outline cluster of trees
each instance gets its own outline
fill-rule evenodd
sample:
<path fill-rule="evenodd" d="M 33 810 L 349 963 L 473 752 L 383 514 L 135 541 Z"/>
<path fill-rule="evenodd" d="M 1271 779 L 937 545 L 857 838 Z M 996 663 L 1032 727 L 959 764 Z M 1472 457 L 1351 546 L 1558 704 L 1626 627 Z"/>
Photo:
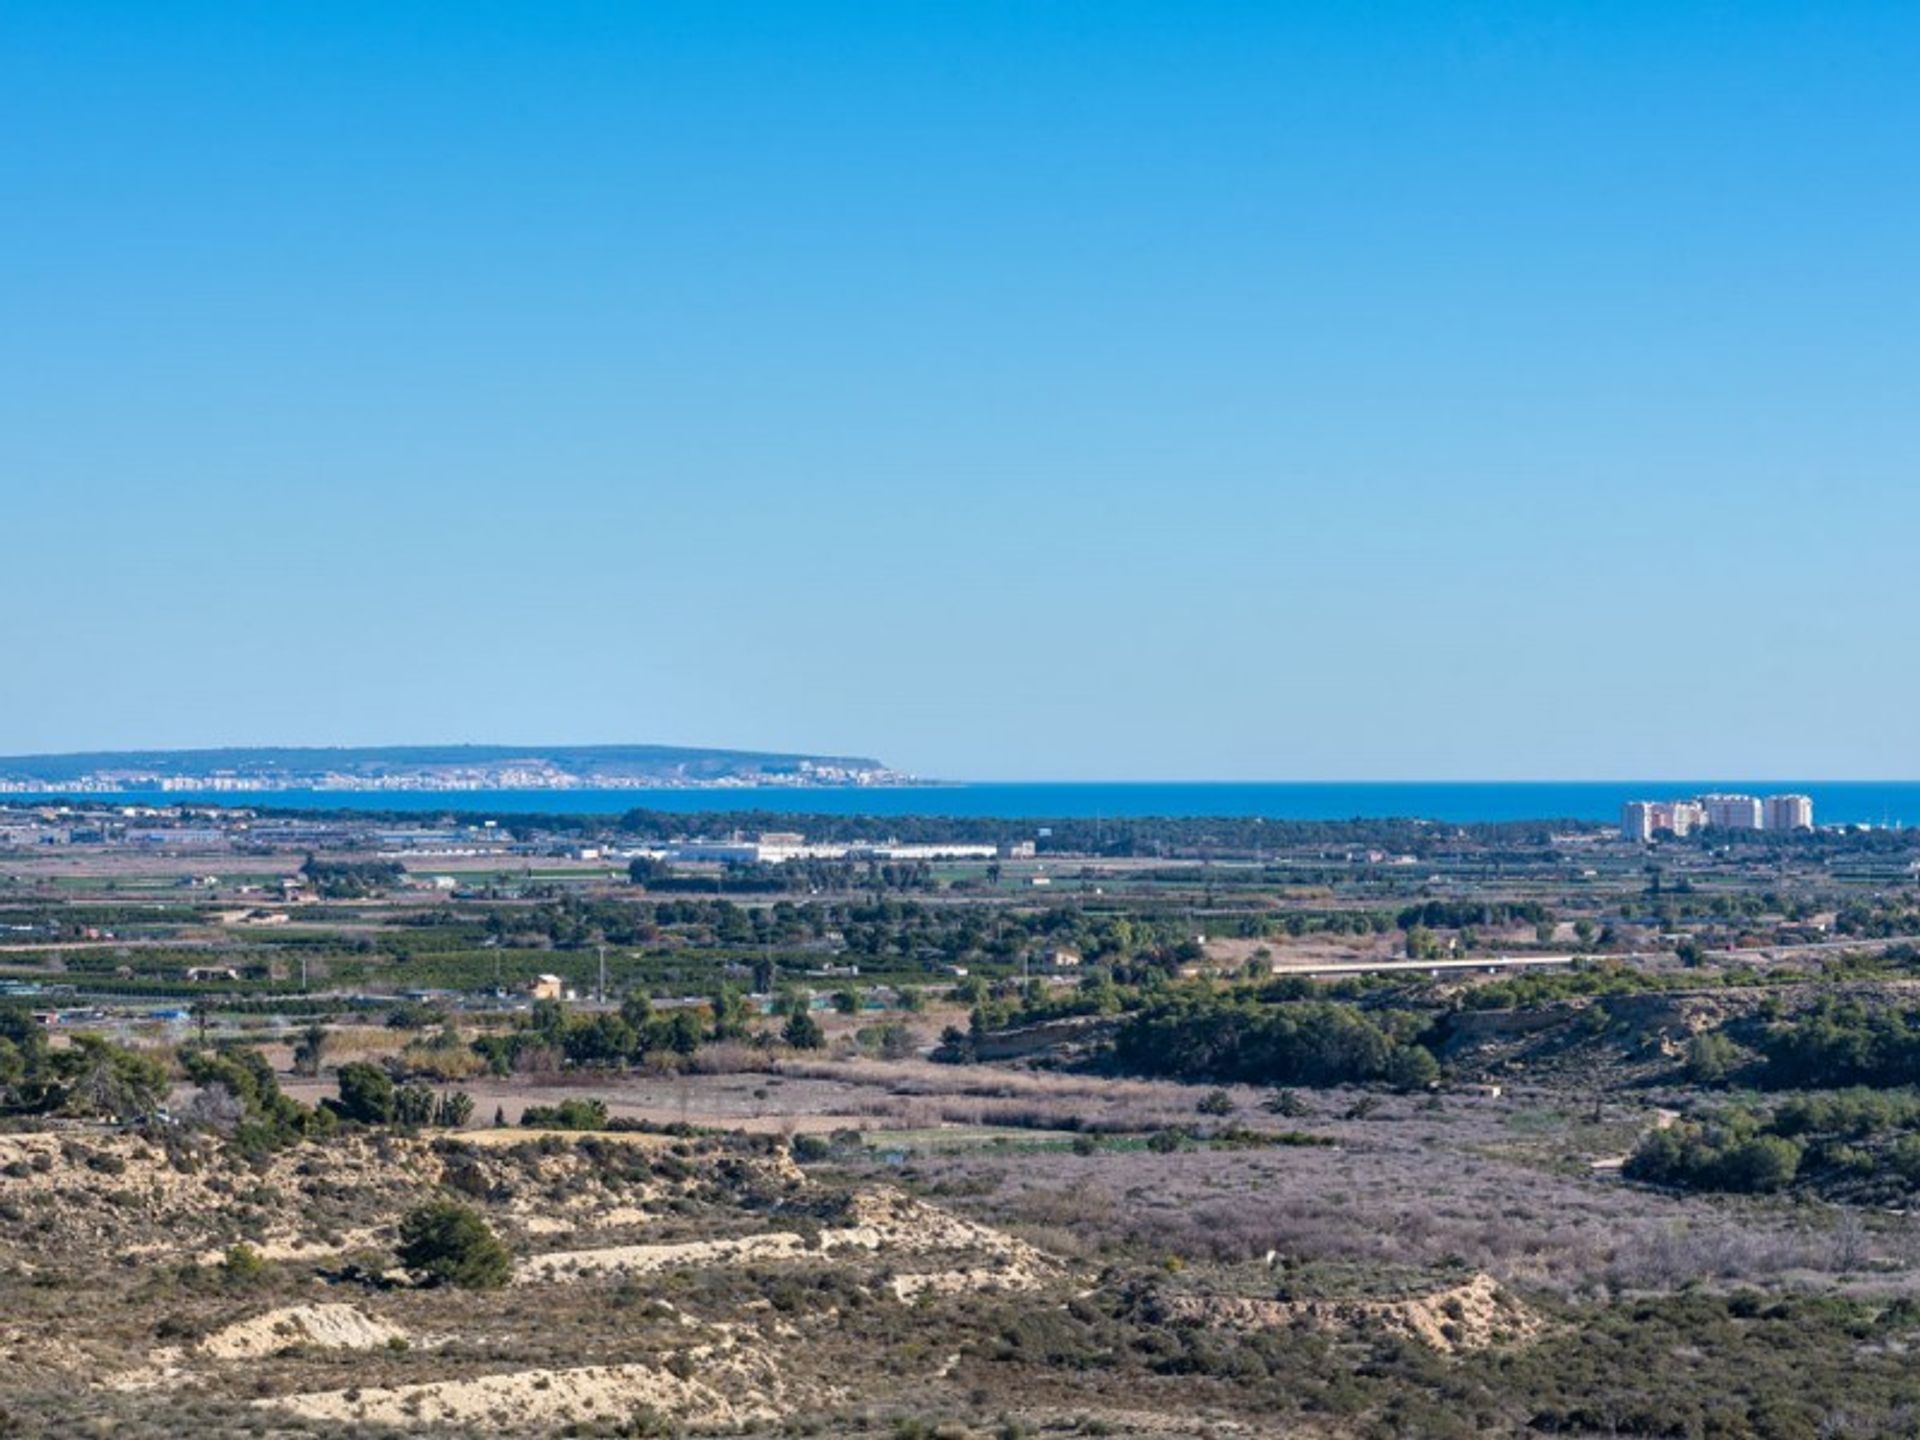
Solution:
<path fill-rule="evenodd" d="M 1439 1064 L 1418 1039 L 1426 1027 L 1425 1017 L 1406 1011 L 1364 1011 L 1356 1006 L 1327 1001 L 1269 1003 L 1240 996 L 1201 993 L 1154 998 L 1121 1021 L 1114 1039 L 1114 1060 L 1121 1069 L 1134 1073 L 1197 1081 L 1312 1086 L 1383 1082 L 1411 1090 L 1438 1079 Z"/>
<path fill-rule="evenodd" d="M 194 1126 L 225 1132 L 244 1153 L 261 1154 L 310 1138 L 320 1138 L 335 1131 L 340 1116 L 325 1107 L 309 1108 L 281 1092 L 271 1066 L 257 1048 L 239 1046 L 189 1049 L 180 1053 L 180 1065 L 185 1077 L 203 1091 L 182 1119 Z"/>
<path fill-rule="evenodd" d="M 1807 1015 L 1772 1027 L 1762 1044 L 1766 1060 L 1761 1082 L 1771 1087 L 1819 1089 L 1853 1086 L 1899 1086 L 1920 1083 L 1920 1010 L 1881 1009 L 1826 997 Z"/>
<path fill-rule="evenodd" d="M 1736 988 L 1757 983 L 1766 978 L 1750 967 L 1732 967 L 1706 975 L 1677 975 L 1638 968 L 1618 961 L 1588 959 L 1559 970 L 1530 970 L 1472 986 L 1459 999 L 1463 1007 L 1472 1010 L 1530 1009 L 1573 998 L 1636 994 L 1666 989 L 1699 988 L 1714 985 Z"/>
<path fill-rule="evenodd" d="M 609 1128 L 610 1116 L 606 1101 L 596 1098 L 568 1098 L 550 1106 L 527 1106 L 521 1115 L 520 1123 L 523 1127 L 583 1131 L 601 1131 Z"/>
<path fill-rule="evenodd" d="M 400 882 L 406 872 L 398 862 L 369 860 L 359 861 L 322 860 L 308 854 L 301 868 L 301 874 L 320 896 L 331 899 L 360 899 L 378 895 Z"/>
<path fill-rule="evenodd" d="M 494 1074 L 574 1068 L 620 1068 L 685 1059 L 708 1042 L 747 1041 L 766 1043 L 773 1037 L 754 1025 L 757 1018 L 745 995 L 731 986 L 722 986 L 702 1005 L 656 1011 L 645 995 L 630 996 L 618 1010 L 584 1015 L 570 1013 L 559 1002 L 541 1001 L 511 1032 L 479 1036 L 470 1047 Z M 781 996 L 776 1012 L 783 1022 L 778 1032 L 781 1041 L 796 1048 L 815 1049 L 824 1044 L 824 1033 L 811 1014 L 811 999 L 804 992 L 792 991 Z"/>
<path fill-rule="evenodd" d="M 386 1070 L 367 1062 L 349 1062 L 337 1070 L 338 1098 L 322 1102 L 339 1120 L 364 1125 L 391 1125 L 410 1129 L 431 1126 L 458 1128 L 471 1120 L 474 1107 L 471 1097 L 462 1091 L 437 1093 L 425 1084 L 397 1084 Z"/>
<path fill-rule="evenodd" d="M 1861 1087 L 1841 1091 L 1792 1097 L 1777 1106 L 1769 1126 L 1778 1133 L 1794 1137 L 1837 1137 L 1855 1141 L 1920 1130 L 1920 1096 L 1911 1090 L 1880 1090 Z"/>
<path fill-rule="evenodd" d="M 740 963 L 756 967 L 755 990 L 769 993 L 783 965 L 796 965 L 802 951 L 838 950 L 867 970 L 938 969 L 947 966 L 1016 968 L 1023 958 L 1061 947 L 1130 974 L 1157 970 L 1169 973 L 1199 956 L 1191 920 L 1176 914 L 1145 914 L 1056 905 L 1034 910 L 933 904 L 896 895 L 874 894 L 855 900 L 777 900 L 769 905 L 744 905 L 727 898 L 655 898 L 618 902 L 567 897 L 521 910 L 488 909 L 476 917 L 445 907 L 423 912 L 411 921 L 422 934 L 391 947 L 396 955 L 462 945 L 519 949 L 581 950 L 601 944 L 631 949 L 695 946 L 734 951 Z M 1253 915 L 1209 919 L 1209 931 L 1257 937 L 1271 929 L 1384 931 L 1393 925 L 1390 912 L 1336 911 L 1275 917 Z"/>
<path fill-rule="evenodd" d="M 1385 934 L 1395 928 L 1395 918 L 1391 913 L 1381 910 L 1336 909 L 1332 910 L 1296 910 L 1264 919 L 1261 931 L 1266 935 L 1284 934 L 1294 938 L 1317 934 L 1350 935 Z"/>
<path fill-rule="evenodd" d="M 1835 932 L 1844 936 L 1862 938 L 1882 938 L 1912 934 L 1920 930 L 1920 906 L 1906 897 L 1878 897 L 1872 901 L 1853 901 L 1839 908 L 1835 918 Z"/>
<path fill-rule="evenodd" d="M 1078 1016 L 1119 1014 L 1129 1003 L 1138 1003 L 1141 990 L 1120 988 L 1107 968 L 1099 967 L 1084 973 L 1073 988 L 1054 988 L 1038 977 L 1022 982 L 1008 979 L 990 981 L 973 975 L 954 988 L 953 998 L 970 1007 L 971 1030 L 974 1036 L 1016 1025 L 1028 1025 Z"/>
<path fill-rule="evenodd" d="M 676 871 L 671 863 L 641 856 L 629 864 L 629 881 L 655 893 L 711 893 L 720 888 L 737 893 L 798 893 L 868 891 L 930 891 L 938 888 L 933 867 L 925 861 L 911 862 L 799 860 L 772 865 L 730 864 L 719 874 Z"/>
<path fill-rule="evenodd" d="M 1794 1182 L 1803 1156 L 1802 1146 L 1794 1139 L 1766 1131 L 1758 1119 L 1741 1111 L 1704 1124 L 1680 1124 L 1647 1133 L 1627 1160 L 1621 1173 L 1638 1182 L 1683 1188 L 1748 1193 L 1771 1193 Z"/>
<path fill-rule="evenodd" d="M 157 1056 L 121 1047 L 94 1036 L 76 1035 L 66 1048 L 53 1049 L 42 1026 L 21 1006 L 0 1006 L 0 1102 L 8 1109 L 21 1113 L 100 1116 L 129 1122 L 158 1110 L 167 1092 L 168 1068 Z"/>
<path fill-rule="evenodd" d="M 1461 929 L 1471 927 L 1489 927 L 1522 923 L 1537 925 L 1554 922 L 1554 912 L 1547 906 L 1536 901 L 1507 902 L 1452 900 L 1430 900 L 1403 908 L 1395 917 L 1395 925 L 1401 930 L 1411 930 L 1417 927 Z"/>
<path fill-rule="evenodd" d="M 307 1139 L 320 1139 L 335 1133 L 341 1124 L 418 1128 L 427 1126 L 460 1127 L 471 1119 L 474 1107 L 471 1097 L 462 1092 L 437 1093 L 426 1085 L 398 1084 L 384 1068 L 367 1062 L 351 1062 L 338 1067 L 338 1096 L 311 1108 L 281 1092 L 269 1062 L 257 1049 L 247 1046 L 192 1047 L 179 1053 L 180 1070 L 201 1092 L 179 1118 L 190 1126 L 226 1134 L 246 1153 L 262 1154 Z"/>
<path fill-rule="evenodd" d="M 557 1070 L 564 1066 L 616 1068 L 645 1063 L 653 1058 L 692 1056 L 704 1041 L 745 1038 L 751 1016 L 743 995 L 730 987 L 720 987 L 706 1006 L 656 1012 L 645 995 L 630 996 L 617 1011 L 572 1015 L 557 1001 L 541 1001 L 511 1032 L 479 1036 L 471 1046 L 494 1074 Z"/>
<path fill-rule="evenodd" d="M 1815 1189 L 1830 1199 L 1902 1204 L 1920 1184 L 1920 1092 L 1859 1088 L 1790 1097 L 1768 1112 L 1737 1108 L 1646 1136 L 1624 1169 L 1629 1178 L 1685 1188 L 1764 1193 L 1796 1184 Z"/>

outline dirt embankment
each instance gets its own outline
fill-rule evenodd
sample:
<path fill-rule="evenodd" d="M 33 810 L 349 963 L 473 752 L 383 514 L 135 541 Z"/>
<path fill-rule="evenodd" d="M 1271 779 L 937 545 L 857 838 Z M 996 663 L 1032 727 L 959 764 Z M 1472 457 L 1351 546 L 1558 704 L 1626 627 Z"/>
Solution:
<path fill-rule="evenodd" d="M 835 1397 L 820 1390 L 799 1391 L 785 1383 L 772 1360 L 712 1347 L 688 1353 L 691 1375 L 644 1363 L 555 1369 L 535 1369 L 394 1387 L 310 1392 L 257 1401 L 258 1406 L 283 1410 L 313 1420 L 352 1424 L 385 1424 L 412 1432 L 423 1426 L 564 1426 L 582 1423 L 631 1423 L 637 1412 L 704 1428 L 775 1424 L 802 1405 L 830 1404 Z"/>
<path fill-rule="evenodd" d="M 1304 1325 L 1314 1329 L 1368 1335 L 1384 1334 L 1414 1340 L 1447 1354 L 1528 1341 L 1539 1335 L 1543 1322 L 1519 1300 L 1504 1291 L 1492 1277 L 1480 1272 L 1460 1284 L 1417 1295 L 1395 1298 L 1330 1298 L 1287 1301 L 1227 1296 L 1175 1296 L 1165 1302 L 1170 1319 L 1237 1329 L 1289 1328 Z"/>
<path fill-rule="evenodd" d="M 291 1306 L 230 1325 L 206 1338 L 199 1346 L 200 1352 L 214 1359 L 237 1360 L 269 1356 L 296 1346 L 335 1350 L 372 1350 L 408 1340 L 405 1331 L 390 1322 L 368 1316 L 346 1303 Z"/>
<path fill-rule="evenodd" d="M 597 1136 L 476 1144 L 462 1138 L 378 1134 L 342 1136 L 323 1145 L 299 1144 L 252 1165 L 203 1137 L 172 1136 L 161 1142 L 126 1133 L 76 1130 L 0 1137 L 0 1259 L 32 1274 L 58 1262 L 92 1263 L 104 1255 L 211 1264 L 238 1243 L 269 1261 L 321 1260 L 389 1247 L 397 1218 L 425 1200 L 453 1191 L 484 1207 L 491 1221 L 512 1237 L 582 1233 L 639 1223 L 676 1198 L 711 1182 L 776 1198 L 797 1191 L 805 1182 L 784 1153 L 714 1149 L 673 1153 L 657 1136 Z"/>
<path fill-rule="evenodd" d="M 892 1191 L 871 1188 L 851 1198 L 842 1224 L 823 1227 L 810 1238 L 791 1231 L 670 1244 L 616 1246 L 549 1252 L 524 1259 L 514 1273 L 516 1284 L 540 1283 L 612 1272 L 636 1276 L 676 1269 L 796 1260 L 855 1252 L 887 1255 L 891 1260 L 936 1258 L 964 1262 L 956 1268 L 895 1275 L 889 1283 L 895 1296 L 906 1300 L 924 1292 L 951 1293 L 972 1289 L 1030 1289 L 1061 1272 L 1057 1261 L 1017 1238 Z"/>

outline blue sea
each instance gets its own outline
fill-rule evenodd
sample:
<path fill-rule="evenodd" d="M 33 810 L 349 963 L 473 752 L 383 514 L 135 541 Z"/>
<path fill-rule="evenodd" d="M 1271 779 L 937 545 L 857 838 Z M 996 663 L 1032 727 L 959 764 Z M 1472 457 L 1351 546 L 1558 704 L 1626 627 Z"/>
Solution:
<path fill-rule="evenodd" d="M 1812 796 L 1817 824 L 1920 825 L 1920 781 L 1856 782 L 1717 780 L 1681 782 L 1267 782 L 984 783 L 862 788 L 401 792 L 292 791 L 252 794 L 182 791 L 80 796 L 76 800 L 104 804 L 195 804 L 424 813 L 558 813 L 615 814 L 637 808 L 680 813 L 756 810 L 780 814 L 862 814 L 1035 819 L 1228 816 L 1289 820 L 1407 817 L 1462 823 L 1554 818 L 1612 822 L 1628 799 L 1684 798 L 1713 791 L 1756 794 L 1796 792 Z M 0 803 L 31 803 L 43 797 L 8 795 Z"/>

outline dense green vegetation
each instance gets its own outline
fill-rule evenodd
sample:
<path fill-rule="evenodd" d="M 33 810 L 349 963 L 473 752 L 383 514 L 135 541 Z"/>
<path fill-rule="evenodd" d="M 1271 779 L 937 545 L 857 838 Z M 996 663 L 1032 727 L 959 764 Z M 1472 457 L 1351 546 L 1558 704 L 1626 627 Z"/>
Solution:
<path fill-rule="evenodd" d="M 1802 1147 L 1791 1139 L 1762 1131 L 1758 1118 L 1737 1110 L 1709 1124 L 1679 1124 L 1647 1134 L 1622 1168 L 1627 1179 L 1686 1188 L 1761 1193 L 1783 1189 L 1795 1179 L 1802 1157 Z"/>
<path fill-rule="evenodd" d="M 189 1048 L 179 1055 L 179 1065 L 186 1079 L 195 1085 L 224 1092 L 239 1105 L 238 1115 L 223 1114 L 217 1107 L 203 1103 L 182 1118 L 215 1129 L 228 1129 L 234 1142 L 245 1154 L 260 1154 L 308 1138 L 318 1138 L 331 1133 L 337 1124 L 334 1111 L 324 1108 L 308 1108 L 283 1094 L 271 1066 L 258 1049 L 244 1046 L 224 1046 L 215 1049 Z"/>
<path fill-rule="evenodd" d="M 1920 1185 L 1920 1093 L 1910 1090 L 1856 1089 L 1794 1096 L 1769 1108 L 1749 1104 L 1724 1107 L 1645 1136 L 1625 1166 L 1627 1178 L 1674 1188 L 1756 1193 L 1799 1187 L 1848 1202 L 1902 1205 Z"/>
<path fill-rule="evenodd" d="M 361 899 L 381 894 L 405 878 L 404 866 L 392 861 L 367 861 L 321 860 L 309 854 L 301 868 L 301 873 L 318 894 L 327 899 Z"/>
<path fill-rule="evenodd" d="M 491 1289 L 503 1286 L 512 1275 L 512 1256 L 477 1212 L 449 1200 L 419 1207 L 401 1219 L 396 1253 L 401 1263 L 433 1284 L 473 1289 Z"/>
<path fill-rule="evenodd" d="M 132 1050 L 90 1035 L 76 1035 L 65 1048 L 53 1048 L 43 1027 L 22 1007 L 0 1004 L 0 1105 L 18 1113 L 106 1117 L 123 1121 L 143 1118 L 159 1108 L 166 1094 L 167 1068 L 160 1058 L 148 1052 Z"/>
<path fill-rule="evenodd" d="M 1427 1025 L 1425 1016 L 1401 1009 L 1365 1012 L 1353 1006 L 1324 1001 L 1266 1002 L 1237 995 L 1179 994 L 1149 1001 L 1120 1021 L 1113 1044 L 1114 1062 L 1124 1072 L 1197 1081 L 1230 1081 L 1256 1084 L 1319 1086 L 1385 1081 L 1407 1088 L 1425 1085 L 1439 1076 L 1433 1055 L 1417 1042 Z"/>
<path fill-rule="evenodd" d="M 585 1131 L 601 1131 L 609 1128 L 610 1118 L 606 1101 L 595 1098 L 569 1098 L 549 1106 L 528 1106 L 523 1111 L 520 1121 L 522 1127 Z"/>
<path fill-rule="evenodd" d="M 1771 1029 L 1764 1042 L 1766 1061 L 1762 1082 L 1773 1088 L 1830 1088 L 1856 1085 L 1901 1086 L 1920 1082 L 1920 1008 L 1889 1009 L 1823 997 L 1812 1012 Z"/>

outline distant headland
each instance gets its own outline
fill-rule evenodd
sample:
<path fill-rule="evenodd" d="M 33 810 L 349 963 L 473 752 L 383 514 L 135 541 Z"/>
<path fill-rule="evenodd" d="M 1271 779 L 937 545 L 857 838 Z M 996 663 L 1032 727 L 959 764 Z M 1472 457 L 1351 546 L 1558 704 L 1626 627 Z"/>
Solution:
<path fill-rule="evenodd" d="M 265 747 L 87 752 L 0 757 L 0 793 L 61 792 L 103 794 L 160 791 L 267 793 L 295 790 L 374 791 L 571 790 L 873 786 L 906 783 L 913 778 L 870 758 L 653 745 L 540 746 L 536 745 L 411 745 L 376 747 Z"/>

